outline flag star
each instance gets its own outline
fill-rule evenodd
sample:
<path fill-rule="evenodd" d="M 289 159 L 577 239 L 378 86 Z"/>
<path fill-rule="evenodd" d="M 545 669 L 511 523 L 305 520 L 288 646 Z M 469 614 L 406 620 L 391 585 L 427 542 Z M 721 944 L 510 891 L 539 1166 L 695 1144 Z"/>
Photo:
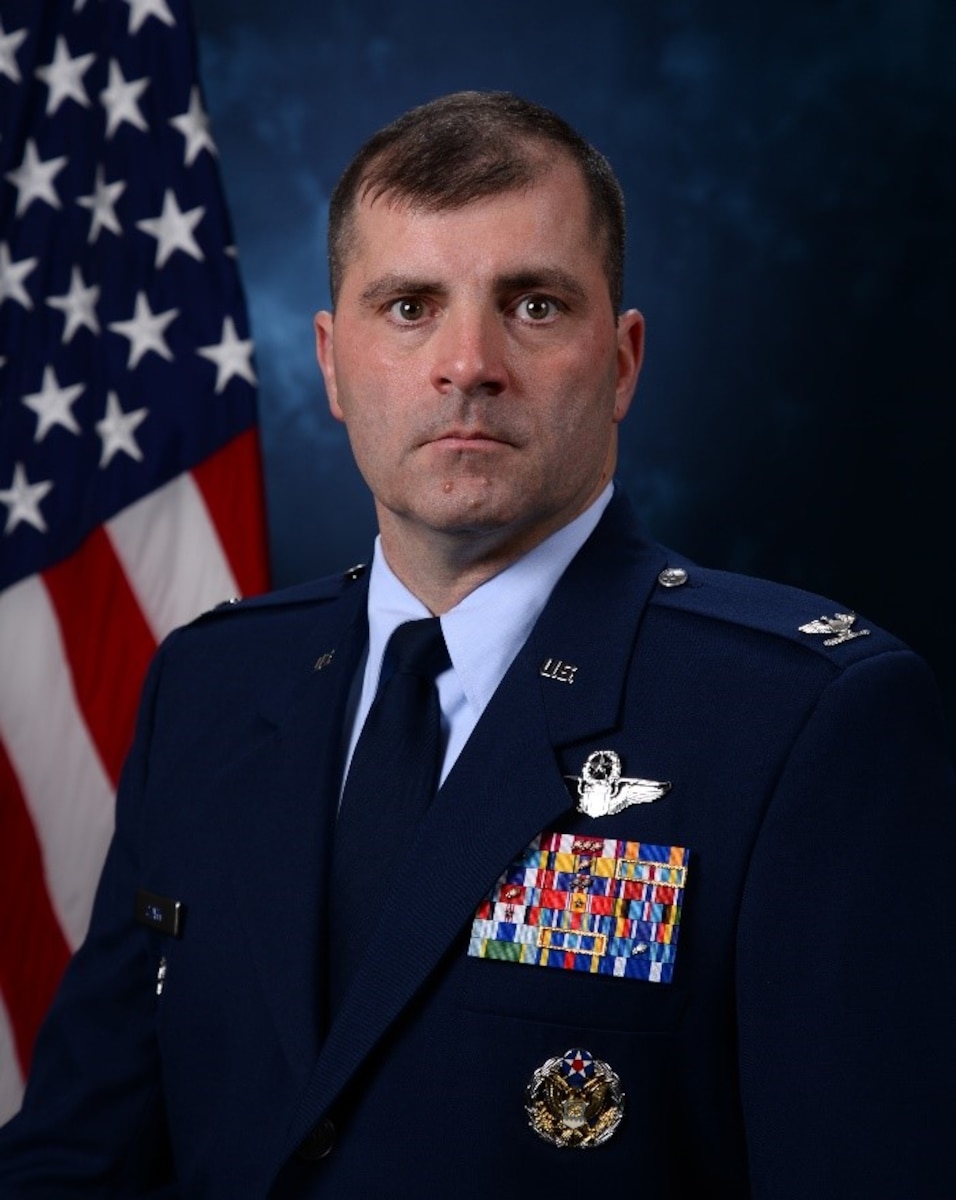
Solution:
<path fill-rule="evenodd" d="M 143 356 L 150 351 L 154 351 L 168 361 L 172 361 L 173 355 L 168 346 L 163 335 L 167 327 L 179 314 L 179 309 L 174 309 L 155 315 L 151 310 L 145 292 L 139 291 L 136 296 L 134 314 L 129 320 L 109 323 L 109 329 L 129 339 L 130 345 L 128 369 L 134 368 Z"/>
<path fill-rule="evenodd" d="M 130 35 L 136 34 L 148 17 L 153 16 L 172 28 L 175 26 L 175 21 L 168 7 L 167 0 L 125 0 L 130 9 L 128 31 Z"/>
<path fill-rule="evenodd" d="M 90 101 L 82 83 L 82 77 L 96 59 L 95 53 L 88 53 L 71 58 L 66 39 L 61 35 L 56 42 L 53 60 L 49 65 L 37 68 L 35 73 L 49 88 L 46 110 L 46 115 L 53 115 L 65 99 L 72 99 L 84 107 L 90 107 Z"/>
<path fill-rule="evenodd" d="M 92 218 L 88 240 L 91 244 L 96 241 L 101 228 L 105 228 L 119 237 L 123 233 L 115 212 L 115 203 L 125 190 L 127 184 L 121 180 L 108 184 L 103 181 L 103 166 L 98 164 L 93 194 L 77 198 L 77 203 L 91 210 Z"/>
<path fill-rule="evenodd" d="M 9 489 L 0 489 L 0 502 L 6 505 L 8 510 L 4 533 L 9 534 L 21 523 L 26 522 L 41 532 L 47 532 L 46 523 L 39 509 L 39 504 L 54 486 L 51 480 L 30 484 L 22 463 L 15 463 L 13 478 Z"/>
<path fill-rule="evenodd" d="M 19 167 L 6 173 L 6 177 L 18 189 L 18 195 L 15 212 L 18 217 L 27 209 L 34 200 L 42 200 L 57 210 L 61 208 L 61 202 L 53 184 L 53 178 L 61 171 L 68 161 L 67 156 L 60 156 L 43 161 L 39 159 L 36 142 L 31 138 L 26 144 L 23 159 Z"/>
<path fill-rule="evenodd" d="M 198 261 L 203 261 L 204 257 L 193 235 L 193 231 L 204 215 L 205 208 L 200 206 L 182 213 L 172 189 L 166 189 L 164 197 L 162 213 L 158 217 L 136 221 L 137 227 L 157 240 L 155 267 L 160 269 L 176 250 L 182 250 Z"/>
<path fill-rule="evenodd" d="M 44 368 L 42 387 L 39 392 L 23 396 L 21 401 L 37 415 L 37 426 L 33 441 L 40 443 L 53 426 L 61 426 L 74 434 L 79 435 L 81 430 L 72 411 L 72 406 L 85 389 L 83 383 L 60 387 L 54 369 L 50 366 Z"/>
<path fill-rule="evenodd" d="M 171 119 L 169 123 L 175 127 L 185 138 L 185 166 L 191 165 L 203 149 L 208 149 L 212 154 L 216 155 L 216 147 L 211 135 L 209 118 L 203 107 L 199 87 L 195 86 L 191 89 L 189 106 L 187 111 Z"/>
<path fill-rule="evenodd" d="M 122 452 L 139 462 L 143 460 L 143 454 L 134 436 L 134 432 L 148 414 L 148 409 L 142 408 L 124 414 L 116 392 L 110 391 L 107 396 L 106 412 L 104 417 L 96 423 L 96 430 L 102 441 L 102 450 L 99 464 L 100 468 L 105 468 L 116 454 Z"/>
<path fill-rule="evenodd" d="M 99 335 L 100 328 L 95 309 L 101 290 L 97 285 L 86 286 L 80 268 L 72 267 L 69 291 L 61 296 L 47 297 L 46 304 L 63 312 L 66 318 L 62 340 L 63 345 L 69 343 L 79 328 L 84 327 Z"/>
<path fill-rule="evenodd" d="M 253 351 L 253 343 L 251 339 L 244 340 L 238 338 L 233 318 L 227 316 L 223 323 L 222 339 L 220 343 L 197 348 L 197 353 L 214 363 L 217 367 L 216 394 L 222 393 L 231 378 L 238 376 L 255 386 L 257 380 L 251 362 Z"/>
<path fill-rule="evenodd" d="M 13 300 L 32 311 L 33 303 L 22 281 L 37 265 L 39 260 L 35 257 L 27 258 L 15 262 L 11 261 L 8 244 L 0 242 L 0 306 L 7 299 Z"/>
<path fill-rule="evenodd" d="M 106 137 L 111 138 L 121 123 L 125 121 L 142 131 L 148 131 L 148 126 L 136 102 L 149 85 L 149 79 L 145 77 L 135 80 L 126 80 L 118 63 L 114 58 L 109 65 L 109 84 L 100 94 L 100 98 L 107 111 Z"/>
<path fill-rule="evenodd" d="M 28 30 L 24 28 L 7 34 L 4 30 L 2 22 L 0 20 L 0 75 L 5 76 L 15 83 L 21 82 L 21 77 L 16 57 L 16 52 L 27 36 Z"/>

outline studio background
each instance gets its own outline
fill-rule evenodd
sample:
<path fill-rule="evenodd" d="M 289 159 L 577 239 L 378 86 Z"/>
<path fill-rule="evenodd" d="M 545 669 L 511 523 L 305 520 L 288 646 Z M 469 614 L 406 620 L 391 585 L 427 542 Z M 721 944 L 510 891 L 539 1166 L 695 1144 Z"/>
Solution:
<path fill-rule="evenodd" d="M 344 431 L 330 418 L 313 353 L 311 314 L 329 304 L 325 256 L 326 206 L 336 179 L 359 143 L 400 112 L 444 92 L 466 88 L 511 90 L 556 109 L 611 159 L 628 197 L 629 240 L 625 298 L 648 319 L 647 354 L 636 402 L 623 428 L 620 475 L 652 535 L 703 562 L 808 587 L 894 630 L 930 661 L 943 689 L 952 731 L 956 731 L 956 617 L 949 596 L 956 559 L 952 538 L 953 442 L 954 117 L 956 8 L 946 0 L 780 0 L 774 5 L 637 0 L 552 0 L 547 5 L 387 3 L 382 0 L 194 0 L 206 96 L 232 214 L 256 343 L 274 582 L 279 585 L 344 568 L 368 556 L 374 525 L 371 503 L 350 458 Z"/>

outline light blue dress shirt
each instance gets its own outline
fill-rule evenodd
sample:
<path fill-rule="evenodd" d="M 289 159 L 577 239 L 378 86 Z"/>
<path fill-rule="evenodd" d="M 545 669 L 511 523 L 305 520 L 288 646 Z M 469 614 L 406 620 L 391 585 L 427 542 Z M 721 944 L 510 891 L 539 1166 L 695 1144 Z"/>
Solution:
<path fill-rule="evenodd" d="M 460 603 L 441 616 L 441 624 L 452 666 L 437 677 L 445 753 L 440 778 L 443 783 L 515 656 L 522 647 L 561 575 L 595 528 L 613 494 L 613 484 L 608 484 L 596 500 L 582 513 L 514 563 L 469 593 Z M 346 760 L 346 770 L 376 692 L 387 642 L 399 624 L 433 615 L 391 571 L 377 537 L 371 567 L 368 598 L 369 639 L 364 671 L 360 671 L 361 689 L 354 687 L 351 708 L 354 712 Z"/>

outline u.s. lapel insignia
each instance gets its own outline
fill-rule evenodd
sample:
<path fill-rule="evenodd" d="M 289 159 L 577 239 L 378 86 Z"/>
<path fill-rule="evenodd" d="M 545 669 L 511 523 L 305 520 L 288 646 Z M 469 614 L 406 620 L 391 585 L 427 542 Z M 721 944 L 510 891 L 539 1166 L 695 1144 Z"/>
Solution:
<path fill-rule="evenodd" d="M 823 644 L 828 647 L 837 646 L 856 638 L 870 634 L 870 629 L 862 629 L 854 630 L 853 626 L 857 618 L 855 613 L 836 613 L 832 616 L 824 616 L 800 626 L 799 632 L 811 635 L 830 635 L 824 638 Z"/>
<path fill-rule="evenodd" d="M 572 1048 L 562 1056 L 549 1059 L 535 1071 L 526 1091 L 526 1110 L 531 1128 L 544 1140 L 559 1147 L 587 1149 L 601 1145 L 613 1135 L 623 1118 L 625 1097 L 620 1079 L 607 1063 L 595 1058 L 587 1050 Z"/>
<path fill-rule="evenodd" d="M 597 750 L 590 754 L 583 765 L 580 777 L 568 776 L 569 780 L 576 783 L 579 800 L 577 810 L 593 818 L 614 815 L 632 805 L 652 802 L 664 796 L 671 788 L 671 782 L 623 777 L 620 757 L 614 750 Z"/>

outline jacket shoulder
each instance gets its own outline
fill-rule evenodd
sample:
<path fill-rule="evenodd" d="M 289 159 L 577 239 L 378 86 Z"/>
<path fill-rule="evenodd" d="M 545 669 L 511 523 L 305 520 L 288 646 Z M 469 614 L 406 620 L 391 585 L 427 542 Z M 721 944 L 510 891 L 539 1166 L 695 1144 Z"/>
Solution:
<path fill-rule="evenodd" d="M 316 604 L 336 600 L 348 594 L 356 583 L 365 577 L 368 567 L 364 564 L 357 564 L 342 572 L 246 598 L 234 597 L 226 599 L 195 618 L 191 625 L 200 626 L 213 622 L 232 619 L 241 614 L 245 615 L 279 613 L 304 608 L 314 608 Z"/>
<path fill-rule="evenodd" d="M 821 656 L 841 667 L 875 654 L 909 649 L 903 642 L 845 604 L 797 587 L 700 565 L 667 550 L 668 565 L 660 574 L 651 605 L 712 623 L 731 637 L 734 631 L 757 634 L 784 641 Z"/>

